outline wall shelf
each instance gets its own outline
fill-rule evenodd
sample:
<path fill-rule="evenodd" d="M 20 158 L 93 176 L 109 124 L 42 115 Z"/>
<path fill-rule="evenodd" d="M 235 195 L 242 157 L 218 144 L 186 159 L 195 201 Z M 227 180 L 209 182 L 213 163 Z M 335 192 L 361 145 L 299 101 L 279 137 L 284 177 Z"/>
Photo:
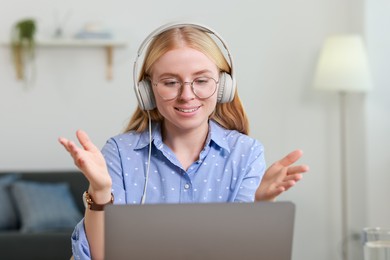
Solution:
<path fill-rule="evenodd" d="M 110 39 L 83 39 L 67 38 L 63 38 L 55 39 L 57 38 L 44 39 L 39 38 L 35 41 L 38 43 L 36 44 L 40 46 L 51 47 L 49 46 L 57 47 L 55 46 L 62 47 L 103 47 L 107 46 L 118 47 L 124 47 L 128 44 L 127 43 L 123 41 L 114 40 Z"/>
<path fill-rule="evenodd" d="M 38 38 L 36 41 L 36 46 L 39 47 L 100 47 L 105 49 L 106 55 L 106 78 L 110 81 L 113 77 L 113 62 L 114 48 L 126 47 L 127 42 L 123 41 L 108 39 L 85 39 L 63 38 L 58 39 L 54 38 L 46 39 L 42 39 Z M 1 45 L 10 46 L 10 43 L 4 43 Z"/>

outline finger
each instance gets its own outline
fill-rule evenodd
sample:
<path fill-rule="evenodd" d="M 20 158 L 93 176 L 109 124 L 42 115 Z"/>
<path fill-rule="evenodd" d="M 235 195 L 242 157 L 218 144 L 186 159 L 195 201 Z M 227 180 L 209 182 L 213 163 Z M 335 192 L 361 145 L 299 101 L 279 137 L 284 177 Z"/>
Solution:
<path fill-rule="evenodd" d="M 60 143 L 65 147 L 65 148 L 72 156 L 79 152 L 80 149 L 79 149 L 75 143 L 71 141 L 64 138 L 59 138 Z"/>
<path fill-rule="evenodd" d="M 80 143 L 83 147 L 85 150 L 90 151 L 94 151 L 98 150 L 97 148 L 92 142 L 86 132 L 82 130 L 78 130 L 76 133 L 78 139 Z"/>
<path fill-rule="evenodd" d="M 277 188 L 283 188 L 284 190 L 285 191 L 286 191 L 292 187 L 296 184 L 296 181 L 292 180 L 291 180 L 284 182 L 277 186 Z"/>
<path fill-rule="evenodd" d="M 271 175 L 270 174 L 267 170 L 266 174 L 263 176 L 263 180 L 267 180 L 267 183 L 268 181 L 271 186 L 272 184 L 273 183 L 277 183 L 281 182 L 285 179 L 288 174 L 288 167 L 282 167 L 275 172 Z"/>
<path fill-rule="evenodd" d="M 288 181 L 296 181 L 296 182 L 302 179 L 303 177 L 301 173 L 296 173 L 298 174 L 289 175 L 285 177 L 283 181 L 285 182 Z"/>
<path fill-rule="evenodd" d="M 286 191 L 285 187 L 283 186 L 280 186 L 276 187 L 270 191 L 267 195 L 268 200 L 273 200 L 271 201 L 275 200 L 275 198 L 281 194 L 285 191 Z"/>
<path fill-rule="evenodd" d="M 72 141 L 68 141 L 68 146 L 70 153 L 74 154 L 75 155 L 78 153 L 79 149 L 76 144 Z"/>
<path fill-rule="evenodd" d="M 68 147 L 68 143 L 69 141 L 65 138 L 61 137 L 59 138 L 58 139 L 58 140 L 63 147 L 69 152 L 70 152 L 69 145 Z"/>
<path fill-rule="evenodd" d="M 82 170 L 85 166 L 85 157 L 82 155 L 86 152 L 85 151 L 77 146 L 74 142 L 70 141 L 69 142 L 69 151 L 76 165 L 77 166 Z"/>
<path fill-rule="evenodd" d="M 295 166 L 292 166 L 288 167 L 287 174 L 288 175 L 292 175 L 300 173 L 304 173 L 308 171 L 309 171 L 309 167 L 306 165 L 299 165 Z"/>
<path fill-rule="evenodd" d="M 303 154 L 302 150 L 299 150 L 299 149 L 290 153 L 283 158 L 279 161 L 280 164 L 286 167 L 294 163 L 299 159 L 300 159 Z"/>

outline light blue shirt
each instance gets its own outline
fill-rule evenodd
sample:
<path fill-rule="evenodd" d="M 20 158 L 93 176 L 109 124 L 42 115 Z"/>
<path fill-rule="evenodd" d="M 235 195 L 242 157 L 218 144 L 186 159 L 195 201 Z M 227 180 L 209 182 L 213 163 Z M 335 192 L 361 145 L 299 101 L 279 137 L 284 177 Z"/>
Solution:
<path fill-rule="evenodd" d="M 226 130 L 214 121 L 209 120 L 209 133 L 205 145 L 198 158 L 187 170 L 183 168 L 175 155 L 170 148 L 163 143 L 161 135 L 161 129 L 159 124 L 154 124 L 152 131 L 152 150 L 145 203 L 186 203 L 237 202 L 253 202 L 255 192 L 259 185 L 265 171 L 264 148 L 257 140 L 233 130 Z M 118 135 L 108 140 L 102 150 L 113 182 L 112 190 L 116 204 L 140 204 L 142 199 L 148 162 L 149 142 L 149 130 L 141 133 L 129 132 Z M 76 227 L 72 236 L 72 248 L 75 259 L 90 259 L 90 252 L 82 220 Z"/>

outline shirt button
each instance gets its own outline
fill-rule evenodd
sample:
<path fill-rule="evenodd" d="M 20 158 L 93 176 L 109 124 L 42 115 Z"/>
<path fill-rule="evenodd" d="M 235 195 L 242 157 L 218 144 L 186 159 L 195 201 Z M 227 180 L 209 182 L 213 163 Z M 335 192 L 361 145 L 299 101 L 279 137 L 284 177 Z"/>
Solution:
<path fill-rule="evenodd" d="M 190 187 L 190 183 L 189 185 L 188 183 L 184 185 L 185 190 L 186 189 L 189 189 Z"/>

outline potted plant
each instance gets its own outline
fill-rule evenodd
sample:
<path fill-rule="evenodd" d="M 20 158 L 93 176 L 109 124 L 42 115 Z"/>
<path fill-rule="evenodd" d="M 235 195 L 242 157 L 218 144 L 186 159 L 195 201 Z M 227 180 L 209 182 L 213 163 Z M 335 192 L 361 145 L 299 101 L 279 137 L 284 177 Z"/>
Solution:
<path fill-rule="evenodd" d="M 13 60 L 15 66 L 16 74 L 17 79 L 22 80 L 29 80 L 26 76 L 27 65 L 31 64 L 34 58 L 35 54 L 35 40 L 36 24 L 33 19 L 25 19 L 16 23 L 12 29 L 11 38 L 11 44 L 12 48 Z"/>

